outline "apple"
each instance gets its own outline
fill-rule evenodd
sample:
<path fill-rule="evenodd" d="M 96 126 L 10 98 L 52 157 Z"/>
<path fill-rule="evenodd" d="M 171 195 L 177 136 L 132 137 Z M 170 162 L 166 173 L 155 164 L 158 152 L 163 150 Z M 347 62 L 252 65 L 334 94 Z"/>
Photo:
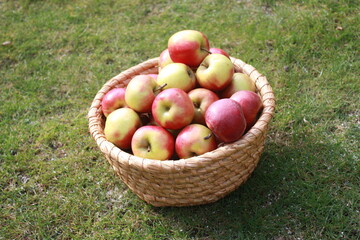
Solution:
<path fill-rule="evenodd" d="M 168 40 L 168 49 L 170 57 L 173 61 L 179 63 L 183 63 L 191 67 L 197 67 L 209 53 L 209 42 L 207 37 L 201 32 L 194 30 L 184 30 L 177 32 L 171 36 Z"/>
<path fill-rule="evenodd" d="M 194 112 L 195 112 L 193 104 L 190 98 L 186 92 L 181 89 L 177 88 L 169 88 L 171 89 L 166 89 L 159 93 L 154 100 L 152 106 L 152 114 L 156 122 L 161 126 L 168 129 L 180 129 L 190 124 L 194 116 Z"/>
<path fill-rule="evenodd" d="M 104 134 L 106 139 L 121 149 L 125 150 L 130 149 L 131 145 L 131 140 L 135 132 L 141 125 L 141 121 L 139 116 L 133 109 L 129 108 L 120 108 L 115 110 L 109 114 L 105 122 Z"/>
<path fill-rule="evenodd" d="M 228 53 L 222 49 L 218 48 L 211 48 L 210 47 L 209 52 L 212 54 L 216 53 L 221 54 L 229 58 L 230 60 L 230 57 Z"/>
<path fill-rule="evenodd" d="M 251 91 L 244 90 L 236 92 L 229 98 L 239 103 L 241 106 L 243 110 L 244 115 L 247 124 L 246 131 L 250 129 L 255 123 L 257 120 L 258 115 L 261 111 L 263 108 L 263 104 L 261 99 L 259 95 L 252 91 Z"/>
<path fill-rule="evenodd" d="M 143 126 L 137 129 L 132 138 L 131 144 L 131 148 L 134 155 L 143 158 L 153 159 L 164 160 L 170 159 L 174 152 L 174 139 L 172 135 L 168 131 L 163 128 L 159 126 L 154 126 L 146 125 L 148 126 Z"/>
<path fill-rule="evenodd" d="M 103 113 L 105 117 L 106 117 L 113 111 L 119 108 L 125 107 L 126 106 L 125 97 L 125 88 L 114 88 L 107 92 L 104 96 L 101 103 Z"/>
<path fill-rule="evenodd" d="M 230 83 L 220 94 L 221 98 L 230 98 L 234 93 L 238 91 L 245 90 L 256 92 L 256 88 L 255 84 L 248 75 L 245 75 L 247 74 L 237 72 L 236 74 L 235 72 Z"/>
<path fill-rule="evenodd" d="M 215 136 L 212 133 L 210 129 L 203 125 L 199 124 L 190 124 L 181 130 L 177 137 L 175 141 L 175 150 L 179 158 L 187 158 L 200 155 L 213 150 L 217 148 L 217 144 Z"/>
<path fill-rule="evenodd" d="M 196 84 L 196 78 L 194 73 L 189 66 L 186 65 L 182 63 L 171 63 L 167 65 L 159 72 L 156 82 L 157 81 L 158 86 L 164 86 L 163 90 L 164 89 L 175 88 L 179 88 L 185 91 L 186 92 L 188 92 L 194 88 Z"/>
<path fill-rule="evenodd" d="M 151 110 L 152 103 L 155 98 L 156 94 L 159 89 L 158 85 L 154 78 L 148 75 L 138 75 L 131 79 L 127 86 L 125 93 L 125 99 L 127 106 L 133 109 L 138 112 L 144 113 L 145 112 L 150 112 Z"/>
<path fill-rule="evenodd" d="M 158 74 L 146 74 L 150 76 L 155 80 L 157 80 Z"/>
<path fill-rule="evenodd" d="M 206 57 L 200 65 L 196 71 L 196 78 L 198 82 L 201 87 L 206 88 L 213 91 L 218 91 L 223 89 L 228 86 L 231 81 L 232 77 L 234 73 L 234 67 L 230 59 L 225 56 L 221 54 L 215 53 L 216 54 L 211 54 Z"/>
<path fill-rule="evenodd" d="M 166 129 L 175 139 L 176 137 L 180 131 L 182 129 Z M 148 120 L 147 125 L 156 126 L 160 126 L 155 120 L 153 116 L 151 114 L 149 121 Z"/>
<path fill-rule="evenodd" d="M 173 63 L 173 61 L 170 56 L 169 53 L 168 49 L 166 49 L 162 51 L 159 57 L 158 63 L 159 71 L 164 67 L 169 64 L 172 63 Z"/>
<path fill-rule="evenodd" d="M 246 128 L 246 121 L 241 106 L 236 101 L 226 98 L 216 101 L 209 106 L 205 114 L 205 120 L 208 127 L 217 137 L 221 142 L 228 143 L 236 141 L 241 138 Z"/>
<path fill-rule="evenodd" d="M 218 100 L 219 100 L 219 98 L 213 91 L 203 88 L 198 88 L 191 90 L 188 94 L 193 103 L 195 110 L 194 118 L 192 122 L 201 124 L 205 125 L 205 118 L 204 116 L 207 109 L 212 103 Z"/>

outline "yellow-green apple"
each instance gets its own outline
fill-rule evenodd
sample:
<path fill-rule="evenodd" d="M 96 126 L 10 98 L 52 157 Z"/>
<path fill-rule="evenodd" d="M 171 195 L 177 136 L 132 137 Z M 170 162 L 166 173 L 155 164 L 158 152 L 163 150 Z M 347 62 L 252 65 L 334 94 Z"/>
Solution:
<path fill-rule="evenodd" d="M 130 149 L 131 145 L 131 140 L 135 132 L 141 125 L 141 121 L 139 116 L 133 109 L 125 107 L 127 108 L 120 108 L 110 113 L 107 118 L 105 122 L 104 134 L 107 140 L 123 150 Z"/>
<path fill-rule="evenodd" d="M 232 77 L 234 73 L 234 67 L 230 59 L 221 54 L 215 53 L 207 56 L 196 70 L 196 78 L 198 82 L 201 87 L 206 88 L 213 91 L 218 91 L 223 89 L 228 86 L 231 81 Z"/>
<path fill-rule="evenodd" d="M 116 88 L 112 89 L 105 94 L 102 100 L 101 105 L 104 116 L 106 117 L 113 111 L 119 108 L 126 107 L 125 96 L 125 88 Z"/>
<path fill-rule="evenodd" d="M 258 114 L 260 114 L 262 109 L 263 109 L 263 104 L 261 99 L 259 95 L 252 91 L 251 91 L 244 90 L 236 92 L 229 98 L 239 103 L 242 107 L 242 108 L 244 115 L 247 124 L 246 131 L 250 129 L 255 123 L 257 120 Z"/>
<path fill-rule="evenodd" d="M 235 72 L 230 83 L 220 94 L 221 98 L 230 98 L 235 92 L 243 90 L 253 91 L 254 92 L 256 91 L 256 87 L 255 84 L 248 75 L 245 75 L 247 74 L 237 72 L 236 74 Z"/>
<path fill-rule="evenodd" d="M 228 53 L 224 50 L 219 48 L 210 48 L 209 51 L 211 54 L 218 53 L 223 55 L 229 58 L 230 60 L 230 57 Z"/>
<path fill-rule="evenodd" d="M 126 88 L 125 95 L 125 99 L 127 106 L 133 109 L 138 112 L 150 112 L 153 100 L 154 100 L 156 95 L 159 88 L 154 78 L 148 75 L 138 75 L 131 79 Z"/>
<path fill-rule="evenodd" d="M 219 98 L 213 91 L 212 91 L 205 88 L 196 88 L 192 90 L 188 93 L 188 94 L 193 103 L 195 110 L 195 112 L 194 117 L 192 122 L 201 124 L 205 125 L 205 113 L 208 107 L 214 102 L 220 99 Z"/>
<path fill-rule="evenodd" d="M 192 102 L 190 98 L 184 90 L 177 88 L 169 88 L 171 89 L 166 89 L 159 93 L 154 100 L 152 106 L 152 114 L 156 122 L 161 126 L 168 129 L 180 129 L 190 124 L 194 116 L 194 107 Z"/>
<path fill-rule="evenodd" d="M 182 63 L 171 63 L 167 65 L 159 72 L 156 82 L 157 81 L 158 86 L 164 86 L 163 90 L 164 89 L 175 88 L 179 88 L 185 91 L 186 92 L 188 92 L 194 88 L 196 84 L 196 78 L 194 73 L 190 68 L 190 67 Z"/>
<path fill-rule="evenodd" d="M 209 53 L 209 42 L 207 37 L 201 32 L 194 30 L 183 30 L 178 32 L 177 32 L 171 36 L 168 40 L 168 48 L 169 54 L 173 62 L 183 63 L 191 67 L 197 67 Z"/>
<path fill-rule="evenodd" d="M 210 129 L 203 125 L 199 124 L 190 124 L 182 129 L 176 138 L 175 143 L 175 150 L 179 158 L 187 158 L 200 155 L 213 150 L 217 148 L 217 144 L 215 136 L 212 133 Z"/>
<path fill-rule="evenodd" d="M 158 61 L 158 65 L 159 71 L 164 67 L 169 64 L 173 62 L 169 54 L 169 53 L 168 49 L 166 49 L 162 51 L 159 57 Z"/>
<path fill-rule="evenodd" d="M 154 126 L 146 125 L 148 126 L 143 126 L 137 129 L 132 138 L 131 144 L 131 148 L 134 155 L 143 158 L 162 160 L 170 159 L 174 152 L 174 147 L 175 145 L 173 136 L 169 132 L 163 128 L 159 126 Z"/>
<path fill-rule="evenodd" d="M 237 102 L 233 100 L 228 98 L 224 98 L 214 102 L 208 108 L 205 114 L 205 120 L 208 127 L 216 136 L 219 140 L 223 142 L 228 143 L 236 141 L 241 138 L 246 128 L 246 122 L 241 106 Z"/>

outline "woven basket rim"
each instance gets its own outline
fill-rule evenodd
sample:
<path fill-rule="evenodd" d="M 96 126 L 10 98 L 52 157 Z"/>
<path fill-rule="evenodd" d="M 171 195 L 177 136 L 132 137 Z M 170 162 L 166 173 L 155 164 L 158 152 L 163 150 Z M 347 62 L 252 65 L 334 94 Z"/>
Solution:
<path fill-rule="evenodd" d="M 110 142 L 106 140 L 101 123 L 101 101 L 106 92 L 115 87 L 119 78 L 126 78 L 131 79 L 133 76 L 138 75 L 151 68 L 156 70 L 158 67 L 158 57 L 147 60 L 124 71 L 107 81 L 98 92 L 95 97 L 88 112 L 89 130 L 102 152 L 110 155 L 119 161 L 127 161 L 130 166 L 141 171 L 150 171 L 161 167 L 162 171 L 169 171 L 173 173 L 175 171 L 181 171 L 185 168 L 200 168 L 205 165 L 215 161 L 225 156 L 229 156 L 240 147 L 245 147 L 260 136 L 266 132 L 268 125 L 274 114 L 275 110 L 275 97 L 272 89 L 265 76 L 259 73 L 255 68 L 239 59 L 233 57 L 229 57 L 233 63 L 236 70 L 245 73 L 254 81 L 261 96 L 264 106 L 263 111 L 260 117 L 253 127 L 244 135 L 238 140 L 234 142 L 225 144 L 210 152 L 205 153 L 201 155 L 185 159 L 158 160 L 154 159 L 140 158 L 120 149 Z"/>

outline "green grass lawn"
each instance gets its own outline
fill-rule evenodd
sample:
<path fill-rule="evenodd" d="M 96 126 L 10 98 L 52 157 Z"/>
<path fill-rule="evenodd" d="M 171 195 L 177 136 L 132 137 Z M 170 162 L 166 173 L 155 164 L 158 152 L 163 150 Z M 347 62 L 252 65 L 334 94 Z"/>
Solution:
<path fill-rule="evenodd" d="M 294 0 L 290 1 L 260 0 L 219 1 L 203 0 L 198 1 L 82 0 L 0 0 L 0 165 L 0 239 L 275 239 L 360 239 L 359 147 L 360 131 L 360 112 L 359 3 L 354 0 Z M 267 77 L 274 90 L 277 100 L 277 107 L 260 163 L 249 180 L 237 190 L 215 203 L 203 206 L 175 208 L 156 208 L 145 203 L 129 190 L 114 173 L 88 132 L 87 112 L 96 93 L 107 80 L 130 67 L 160 54 L 172 34 L 182 29 L 195 29 L 207 34 L 212 46 L 223 48 L 233 56 L 251 64 Z"/>

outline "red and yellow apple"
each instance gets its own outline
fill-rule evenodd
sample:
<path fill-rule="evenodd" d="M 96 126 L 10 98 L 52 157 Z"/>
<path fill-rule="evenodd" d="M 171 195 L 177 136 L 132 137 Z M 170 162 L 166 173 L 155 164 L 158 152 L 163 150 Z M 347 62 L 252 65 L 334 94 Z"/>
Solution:
<path fill-rule="evenodd" d="M 212 54 L 216 53 L 221 54 L 229 58 L 230 60 L 230 57 L 228 53 L 224 50 L 219 48 L 211 48 L 210 47 L 209 52 Z"/>
<path fill-rule="evenodd" d="M 131 145 L 131 140 L 135 132 L 141 125 L 141 121 L 139 116 L 133 109 L 129 108 L 119 108 L 109 114 L 105 122 L 104 134 L 107 140 L 115 145 L 121 149 L 130 149 Z"/>
<path fill-rule="evenodd" d="M 191 67 L 197 67 L 209 53 L 209 42 L 207 37 L 201 32 L 194 30 L 184 30 L 174 33 L 168 40 L 168 49 L 170 57 L 173 62 L 183 63 Z"/>
<path fill-rule="evenodd" d="M 146 74 L 150 76 L 155 80 L 157 80 L 158 74 L 154 74 L 156 73 L 152 74 Z"/>
<path fill-rule="evenodd" d="M 185 91 L 186 92 L 188 92 L 194 88 L 196 84 L 196 78 L 194 73 L 190 68 L 190 67 L 182 63 L 172 63 L 167 65 L 166 65 L 159 73 L 156 81 L 159 86 L 164 86 L 163 89 L 175 88 L 179 88 Z"/>
<path fill-rule="evenodd" d="M 174 147 L 175 145 L 173 136 L 169 132 L 163 128 L 159 126 L 154 126 L 146 125 L 148 126 L 143 126 L 137 129 L 132 138 L 131 144 L 131 148 L 134 155 L 143 158 L 153 159 L 164 160 L 170 159 L 174 152 Z"/>
<path fill-rule="evenodd" d="M 180 131 L 182 129 L 166 129 L 175 139 L 176 137 Z M 151 114 L 150 119 L 147 124 L 147 125 L 154 126 L 160 126 L 155 120 L 153 116 Z"/>
<path fill-rule="evenodd" d="M 126 106 L 125 97 L 125 88 L 116 88 L 112 89 L 104 95 L 104 96 L 101 103 L 102 111 L 105 117 L 106 117 L 113 111 L 119 108 L 125 107 Z"/>
<path fill-rule="evenodd" d="M 175 150 L 179 158 L 187 158 L 200 155 L 213 150 L 217 148 L 217 144 L 215 136 L 212 133 L 210 129 L 203 125 L 199 124 L 190 124 L 181 130 L 176 138 L 175 143 Z"/>
<path fill-rule="evenodd" d="M 160 54 L 158 61 L 158 65 L 159 71 L 167 65 L 171 63 L 173 63 L 173 62 L 169 54 L 169 53 L 168 49 L 164 49 L 166 50 L 163 50 Z"/>
<path fill-rule="evenodd" d="M 190 98 L 185 91 L 178 88 L 169 88 L 171 89 L 166 89 L 159 93 L 154 100 L 152 106 L 152 114 L 156 122 L 161 126 L 168 129 L 180 129 L 190 124 L 194 116 L 194 107 L 192 102 Z"/>
<path fill-rule="evenodd" d="M 235 93 L 238 91 L 245 90 L 256 92 L 256 87 L 254 82 L 253 82 L 249 76 L 243 73 L 237 73 L 239 72 L 235 73 L 234 74 L 230 83 L 220 94 L 221 98 L 229 98 Z"/>
<path fill-rule="evenodd" d="M 214 102 L 220 99 L 219 98 L 213 91 L 203 88 L 196 88 L 192 90 L 188 93 L 188 94 L 193 103 L 195 110 L 194 118 L 192 122 L 201 124 L 205 125 L 205 113 L 208 107 Z"/>
<path fill-rule="evenodd" d="M 133 109 L 138 112 L 151 112 L 152 103 L 155 98 L 158 88 L 158 86 L 154 78 L 148 75 L 138 75 L 131 79 L 127 86 L 125 93 L 125 99 L 127 106 Z"/>
<path fill-rule="evenodd" d="M 221 54 L 215 53 L 216 54 L 211 54 L 206 57 L 196 71 L 196 77 L 197 81 L 201 87 L 206 88 L 213 91 L 217 91 L 222 90 L 227 87 L 231 80 L 234 73 L 234 68 L 233 64 L 230 59 L 225 56 Z"/>

